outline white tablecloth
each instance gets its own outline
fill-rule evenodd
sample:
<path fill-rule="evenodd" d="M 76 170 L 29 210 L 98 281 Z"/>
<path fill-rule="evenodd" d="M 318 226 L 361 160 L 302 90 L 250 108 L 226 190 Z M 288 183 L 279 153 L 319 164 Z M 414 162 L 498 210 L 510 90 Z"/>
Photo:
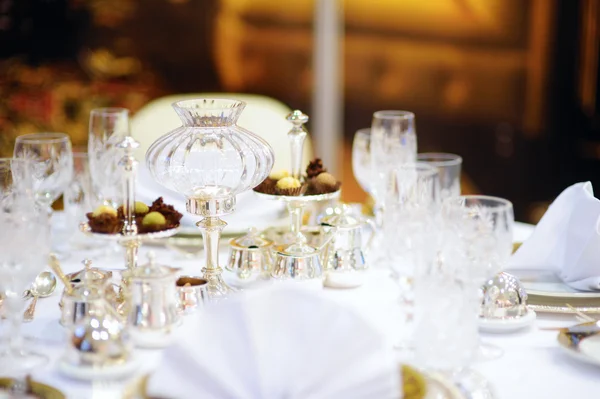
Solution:
<path fill-rule="evenodd" d="M 502 348 L 505 354 L 499 359 L 476 364 L 474 368 L 482 373 L 494 385 L 500 399 L 538 398 L 542 399 L 563 398 L 591 398 L 600 396 L 600 369 L 577 362 L 562 354 L 556 343 L 556 332 L 539 330 L 545 326 L 566 326 L 576 322 L 572 316 L 538 314 L 538 320 L 532 328 L 511 334 L 482 334 L 483 339 Z M 117 398 L 123 384 L 89 383 L 72 380 L 61 375 L 56 368 L 56 363 L 64 350 L 66 335 L 62 326 L 58 323 L 59 313 L 58 302 L 63 288 L 60 284 L 53 296 L 39 300 L 35 320 L 24 325 L 25 335 L 43 339 L 36 348 L 51 357 L 50 363 L 33 373 L 35 379 L 53 385 L 66 393 L 68 398 Z M 350 290 L 325 290 L 331 297 L 350 304 L 360 311 L 393 342 L 403 329 L 395 302 L 397 295 L 396 287 L 385 270 L 374 270 L 368 274 L 365 284 L 359 288 Z M 163 248 L 155 247 L 146 247 L 141 250 L 141 260 L 145 261 L 145 254 L 150 250 L 155 251 L 158 262 L 181 267 L 186 274 L 199 274 L 204 262 L 201 258 L 189 260 Z M 137 357 L 142 360 L 139 374 L 149 371 L 160 361 L 160 350 L 137 350 Z M 81 260 L 91 254 L 84 252 L 74 252 L 68 260 L 63 261 L 63 267 L 67 273 L 82 268 Z M 122 268 L 123 261 L 119 258 L 105 258 L 94 263 L 97 267 Z M 519 225 L 515 231 L 515 239 L 520 242 L 530 234 L 531 227 Z"/>

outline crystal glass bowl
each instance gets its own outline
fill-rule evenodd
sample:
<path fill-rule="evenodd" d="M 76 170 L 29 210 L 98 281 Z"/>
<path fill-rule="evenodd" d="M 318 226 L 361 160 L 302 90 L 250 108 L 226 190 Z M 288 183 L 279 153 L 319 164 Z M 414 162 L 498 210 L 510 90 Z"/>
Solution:
<path fill-rule="evenodd" d="M 147 165 L 154 178 L 165 187 L 186 196 L 186 211 L 204 217 L 197 225 L 202 230 L 206 251 L 206 266 L 203 270 L 204 277 L 208 282 L 207 292 L 212 300 L 227 296 L 231 289 L 226 285 L 221 276 L 222 269 L 218 265 L 218 244 L 221 232 L 226 224 L 219 217 L 234 211 L 236 194 L 254 188 L 268 176 L 274 163 L 274 153 L 269 144 L 257 135 L 237 126 L 237 121 L 245 106 L 243 101 L 223 99 L 193 99 L 174 103 L 173 107 L 182 120 L 182 126 L 162 136 L 150 146 L 146 154 Z"/>

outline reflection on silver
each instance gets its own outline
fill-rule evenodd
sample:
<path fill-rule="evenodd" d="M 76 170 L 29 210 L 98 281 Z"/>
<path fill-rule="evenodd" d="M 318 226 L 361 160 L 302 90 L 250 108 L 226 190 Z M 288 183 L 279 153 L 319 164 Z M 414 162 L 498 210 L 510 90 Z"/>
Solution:
<path fill-rule="evenodd" d="M 342 204 L 340 212 L 321 218 L 321 225 L 326 228 L 333 227 L 336 229 L 334 236 L 330 244 L 331 248 L 325 262 L 325 269 L 329 271 L 349 272 L 366 270 L 368 266 L 364 255 L 370 246 L 375 233 L 375 227 L 370 220 L 354 215 L 350 207 Z M 363 237 L 362 233 L 365 226 L 368 226 L 371 232 L 367 242 L 363 245 Z"/>
<path fill-rule="evenodd" d="M 87 315 L 71 328 L 71 334 L 67 349 L 66 356 L 67 360 L 72 364 L 76 365 L 100 367 L 110 366 L 124 362 L 129 358 L 130 350 L 130 346 L 128 337 L 122 323 L 110 315 L 102 312 Z"/>
<path fill-rule="evenodd" d="M 480 316 L 490 319 L 499 319 L 518 318 L 524 316 L 527 312 L 527 294 L 519 280 L 514 276 L 505 272 L 501 272 L 494 277 L 490 279 L 481 287 L 482 297 L 481 303 Z"/>
<path fill-rule="evenodd" d="M 182 276 L 177 279 L 176 283 L 178 296 L 178 306 L 180 311 L 184 314 L 191 314 L 205 305 L 209 300 L 206 280 L 199 277 L 189 276 Z"/>

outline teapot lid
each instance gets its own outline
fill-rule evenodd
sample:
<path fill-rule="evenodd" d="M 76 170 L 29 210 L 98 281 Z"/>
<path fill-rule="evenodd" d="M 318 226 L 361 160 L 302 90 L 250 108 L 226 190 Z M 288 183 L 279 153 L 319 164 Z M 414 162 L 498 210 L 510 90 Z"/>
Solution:
<path fill-rule="evenodd" d="M 71 282 L 95 281 L 100 280 L 106 280 L 112 276 L 112 272 L 100 270 L 101 269 L 91 267 L 92 261 L 88 259 L 85 259 L 81 262 L 84 264 L 84 268 L 82 270 L 69 274 L 68 277 Z"/>
<path fill-rule="evenodd" d="M 267 239 L 260 237 L 258 231 L 255 227 L 251 227 L 246 235 L 230 240 L 230 246 L 237 249 L 251 250 L 254 249 L 260 249 L 271 246 L 273 242 Z"/>
<path fill-rule="evenodd" d="M 132 270 L 129 270 L 127 274 L 132 277 L 139 278 L 162 278 L 170 276 L 174 274 L 178 269 L 163 265 L 156 264 L 155 256 L 154 252 L 149 252 L 147 256 L 148 260 L 148 263 L 139 266 Z"/>
<path fill-rule="evenodd" d="M 340 211 L 328 216 L 323 217 L 321 220 L 321 224 L 328 225 L 340 228 L 349 228 L 358 226 L 364 224 L 362 218 L 356 216 L 352 213 L 352 209 L 347 205 L 343 204 L 340 209 Z"/>

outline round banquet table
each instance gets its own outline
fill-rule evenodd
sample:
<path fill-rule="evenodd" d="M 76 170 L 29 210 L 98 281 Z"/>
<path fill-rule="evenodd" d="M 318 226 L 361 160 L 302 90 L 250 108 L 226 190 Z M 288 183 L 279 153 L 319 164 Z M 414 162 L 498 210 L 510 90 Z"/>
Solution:
<path fill-rule="evenodd" d="M 576 323 L 575 317 L 570 315 L 553 315 L 540 313 L 535 324 L 528 329 L 508 334 L 481 334 L 484 341 L 499 346 L 505 354 L 499 359 L 474 364 L 474 368 L 486 377 L 493 384 L 499 399 L 540 398 L 591 398 L 600 395 L 600 369 L 578 362 L 563 354 L 556 341 L 557 332 L 540 330 L 540 327 L 568 326 Z M 46 354 L 50 359 L 48 364 L 32 373 L 34 379 L 51 385 L 63 391 L 68 398 L 118 398 L 126 385 L 130 384 L 134 377 L 125 382 L 86 382 L 70 379 L 60 374 L 56 365 L 66 346 L 66 331 L 58 322 L 60 314 L 58 304 L 62 290 L 61 283 L 50 298 L 39 299 L 34 320 L 23 327 L 26 337 L 37 338 L 35 344 L 27 342 L 36 349 Z M 326 295 L 354 307 L 392 342 L 406 330 L 396 301 L 397 295 L 396 285 L 389 277 L 389 272 L 384 270 L 372 270 L 367 274 L 364 285 L 355 289 L 325 289 Z M 171 250 L 158 246 L 144 246 L 140 252 L 140 261 L 144 262 L 147 251 L 155 251 L 157 262 L 181 268 L 183 274 L 199 275 L 203 262 L 202 258 L 187 259 Z M 136 355 L 141 364 L 135 376 L 149 372 L 160 363 L 161 350 L 136 349 Z M 65 273 L 82 269 L 81 261 L 86 257 L 95 258 L 90 251 L 75 251 L 62 264 Z M 94 266 L 105 268 L 123 268 L 123 260 L 119 257 L 105 257 L 94 260 Z M 531 232 L 534 227 L 518 223 L 515 229 L 515 241 L 523 241 Z M 225 262 L 227 254 L 226 240 L 222 239 L 221 264 Z"/>

